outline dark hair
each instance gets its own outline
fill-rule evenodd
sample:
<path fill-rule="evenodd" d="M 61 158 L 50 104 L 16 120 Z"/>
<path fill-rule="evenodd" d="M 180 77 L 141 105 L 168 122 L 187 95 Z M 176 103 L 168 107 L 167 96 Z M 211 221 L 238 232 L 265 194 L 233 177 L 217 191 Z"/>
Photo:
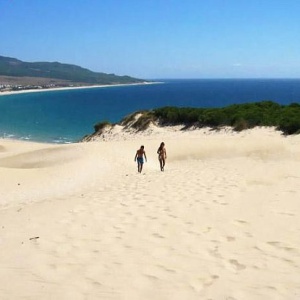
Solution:
<path fill-rule="evenodd" d="M 165 142 L 162 142 L 159 147 L 158 150 L 159 151 L 162 149 L 165 144 L 163 143 Z"/>

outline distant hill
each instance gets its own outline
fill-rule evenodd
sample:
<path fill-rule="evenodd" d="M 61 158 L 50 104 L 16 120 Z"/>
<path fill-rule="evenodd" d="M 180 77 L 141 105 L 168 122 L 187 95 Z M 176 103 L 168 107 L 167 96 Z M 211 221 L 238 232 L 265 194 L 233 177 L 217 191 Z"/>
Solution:
<path fill-rule="evenodd" d="M 67 64 L 56 62 L 24 62 L 20 60 L 13 58 L 8 57 L 0 56 L 0 76 L 25 77 L 30 77 L 47 78 L 65 80 L 72 82 L 84 83 L 91 84 L 116 84 L 137 83 L 145 81 L 140 79 L 139 79 L 128 76 L 118 76 L 114 74 L 110 74 L 94 72 L 76 65 Z"/>

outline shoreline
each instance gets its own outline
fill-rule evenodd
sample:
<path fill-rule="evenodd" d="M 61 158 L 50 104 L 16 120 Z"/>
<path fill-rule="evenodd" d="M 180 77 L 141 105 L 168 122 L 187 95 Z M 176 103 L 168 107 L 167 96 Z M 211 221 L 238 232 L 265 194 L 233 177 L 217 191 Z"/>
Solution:
<path fill-rule="evenodd" d="M 148 85 L 157 84 L 161 84 L 164 82 L 148 82 L 144 81 L 146 82 L 136 83 L 121 84 L 103 85 L 98 85 L 84 86 L 64 87 L 58 88 L 60 87 L 54 88 L 47 88 L 26 90 L 14 91 L 0 92 L 0 97 L 3 96 L 7 96 L 19 94 L 31 93 L 46 92 L 63 91 L 68 90 L 87 89 L 101 88 L 114 87 L 132 86 L 139 85 Z"/>

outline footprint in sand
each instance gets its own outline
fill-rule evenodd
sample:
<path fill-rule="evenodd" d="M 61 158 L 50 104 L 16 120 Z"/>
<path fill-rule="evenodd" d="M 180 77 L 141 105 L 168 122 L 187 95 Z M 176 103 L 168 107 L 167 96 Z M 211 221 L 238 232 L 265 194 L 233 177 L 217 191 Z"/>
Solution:
<path fill-rule="evenodd" d="M 154 237 L 164 239 L 165 237 L 157 233 L 154 233 L 153 235 Z"/>
<path fill-rule="evenodd" d="M 246 269 L 246 266 L 242 264 L 240 264 L 237 260 L 233 259 L 229 260 L 229 263 L 234 267 L 236 271 L 238 271 Z"/>
<path fill-rule="evenodd" d="M 247 221 L 243 220 L 236 220 L 233 222 L 237 225 L 246 225 L 249 223 Z"/>
<path fill-rule="evenodd" d="M 208 253 L 213 257 L 218 258 L 222 258 L 221 254 L 219 252 L 218 246 L 216 246 L 213 250 L 209 250 Z"/>
<path fill-rule="evenodd" d="M 167 268 L 167 267 L 161 265 L 157 265 L 157 267 L 163 270 L 164 272 L 171 273 L 175 274 L 177 272 L 175 270 Z"/>
<path fill-rule="evenodd" d="M 279 214 L 289 216 L 295 216 L 295 214 L 294 213 L 286 212 L 279 212 Z"/>
<path fill-rule="evenodd" d="M 220 202 L 216 200 L 213 200 L 214 203 L 219 205 L 223 205 L 224 206 L 229 204 L 226 202 Z"/>
<path fill-rule="evenodd" d="M 159 219 L 157 217 L 153 216 L 145 216 L 149 219 L 154 220 Z"/>
<path fill-rule="evenodd" d="M 279 249 L 289 252 L 293 252 L 298 253 L 297 249 L 292 247 L 286 246 L 282 243 L 277 241 L 270 241 L 266 243 L 268 244 Z"/>
<path fill-rule="evenodd" d="M 251 238 L 254 236 L 252 234 L 248 232 L 244 232 L 244 235 L 247 237 Z"/>
<path fill-rule="evenodd" d="M 204 229 L 203 232 L 204 233 L 209 233 L 211 231 L 212 227 L 206 227 L 205 231 Z"/>
<path fill-rule="evenodd" d="M 190 283 L 190 286 L 194 291 L 199 292 L 202 290 L 204 289 L 202 288 L 208 287 L 214 284 L 215 282 L 219 277 L 218 275 L 213 275 L 206 278 L 199 278 L 199 280 L 195 281 L 194 279 L 194 281 Z"/>
<path fill-rule="evenodd" d="M 172 218 L 173 218 L 177 219 L 178 217 L 174 215 L 170 214 L 168 216 Z"/>
<path fill-rule="evenodd" d="M 159 278 L 153 275 L 149 274 L 144 274 L 144 278 L 145 277 L 151 280 L 155 281 L 159 280 Z"/>

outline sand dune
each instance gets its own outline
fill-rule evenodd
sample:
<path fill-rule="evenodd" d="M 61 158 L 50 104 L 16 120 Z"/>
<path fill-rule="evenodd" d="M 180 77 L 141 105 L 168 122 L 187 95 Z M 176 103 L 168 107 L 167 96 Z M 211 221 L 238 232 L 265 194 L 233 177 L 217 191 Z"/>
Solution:
<path fill-rule="evenodd" d="M 70 148 L 61 148 L 63 147 L 57 148 L 48 148 L 24 153 L 10 156 L 9 157 L 0 159 L 0 166 L 8 168 L 22 168 L 20 169 L 42 168 L 49 167 L 69 163 L 67 162 L 72 161 L 78 157 L 77 153 Z"/>
<path fill-rule="evenodd" d="M 0 251 L 0 294 L 3 299 L 237 299 L 300 299 L 300 208 L 299 204 L 300 156 L 300 137 L 283 137 L 272 129 L 257 129 L 240 133 L 180 132 L 162 131 L 128 138 L 118 136 L 106 142 L 96 142 L 67 145 L 49 145 L 1 140 L 0 145 L 0 174 L 2 183 L 0 190 Z M 148 161 L 144 166 L 143 174 L 138 174 L 134 159 L 135 152 L 141 144 L 145 145 Z M 157 147 L 162 140 L 166 143 L 168 156 L 165 172 L 160 172 L 156 154 Z"/>

